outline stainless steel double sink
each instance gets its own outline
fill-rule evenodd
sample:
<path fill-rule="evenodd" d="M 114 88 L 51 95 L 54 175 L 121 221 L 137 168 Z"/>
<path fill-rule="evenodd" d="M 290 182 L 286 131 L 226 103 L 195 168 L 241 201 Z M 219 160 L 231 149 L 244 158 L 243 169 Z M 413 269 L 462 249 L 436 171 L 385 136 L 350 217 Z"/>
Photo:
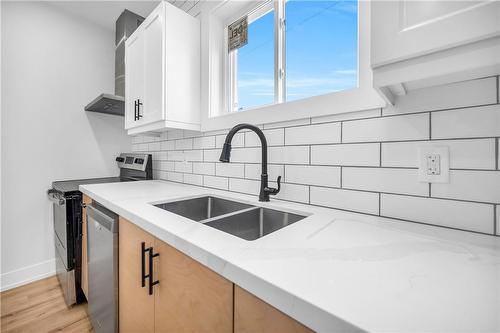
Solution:
<path fill-rule="evenodd" d="M 202 196 L 200 197 L 192 198 L 169 202 L 156 204 L 154 206 L 195 221 L 246 240 L 255 240 L 303 219 L 308 216 L 305 214 L 300 214 L 268 208 L 256 206 L 242 202 L 234 201 L 213 196 Z"/>

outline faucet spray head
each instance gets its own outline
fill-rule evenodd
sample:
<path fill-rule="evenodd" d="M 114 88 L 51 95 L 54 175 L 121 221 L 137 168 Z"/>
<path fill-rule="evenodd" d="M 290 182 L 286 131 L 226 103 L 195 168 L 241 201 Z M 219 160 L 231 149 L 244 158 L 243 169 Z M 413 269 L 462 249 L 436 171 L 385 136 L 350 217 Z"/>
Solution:
<path fill-rule="evenodd" d="M 220 162 L 224 162 L 226 163 L 230 161 L 231 144 L 229 143 L 224 143 L 223 147 L 219 160 Z"/>

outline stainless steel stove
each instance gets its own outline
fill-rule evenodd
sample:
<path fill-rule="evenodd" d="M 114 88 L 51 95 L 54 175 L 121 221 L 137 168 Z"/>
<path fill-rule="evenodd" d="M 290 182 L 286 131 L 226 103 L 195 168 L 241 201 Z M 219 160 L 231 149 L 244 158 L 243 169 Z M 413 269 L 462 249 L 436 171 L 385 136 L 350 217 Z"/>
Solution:
<path fill-rule="evenodd" d="M 56 262 L 56 269 L 58 278 L 64 293 L 66 303 L 70 305 L 84 301 L 85 297 L 81 288 L 81 259 L 82 237 L 82 194 L 79 190 L 79 185 L 145 180 L 152 179 L 152 156 L 148 154 L 138 154 L 122 153 L 116 159 L 119 170 L 119 175 L 115 177 L 54 181 L 47 193 L 49 198 L 53 203 Z"/>

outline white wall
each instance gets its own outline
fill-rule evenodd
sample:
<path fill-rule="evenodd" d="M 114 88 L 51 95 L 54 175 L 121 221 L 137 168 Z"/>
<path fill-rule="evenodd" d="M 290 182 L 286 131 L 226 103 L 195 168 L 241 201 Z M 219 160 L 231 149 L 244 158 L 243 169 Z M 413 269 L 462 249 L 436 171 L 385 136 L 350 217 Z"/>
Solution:
<path fill-rule="evenodd" d="M 54 270 L 52 207 L 46 196 L 46 191 L 54 180 L 77 178 L 110 176 L 119 173 L 113 158 L 121 151 L 129 151 L 131 143 L 124 130 L 124 119 L 120 117 L 84 112 L 83 107 L 101 92 L 113 92 L 114 78 L 114 32 L 101 28 L 90 22 L 63 12 L 46 2 L 1 2 L 1 12 L 2 118 L 1 130 L 2 158 L 1 273 L 3 289 L 43 276 L 52 274 Z"/>

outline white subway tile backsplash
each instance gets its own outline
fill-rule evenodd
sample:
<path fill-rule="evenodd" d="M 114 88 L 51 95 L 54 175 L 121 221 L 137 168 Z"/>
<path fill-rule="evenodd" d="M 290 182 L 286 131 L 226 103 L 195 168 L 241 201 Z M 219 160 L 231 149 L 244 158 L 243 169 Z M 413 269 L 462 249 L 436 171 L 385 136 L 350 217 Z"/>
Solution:
<path fill-rule="evenodd" d="M 192 164 L 191 162 L 187 162 L 183 161 L 181 162 L 175 162 L 175 170 L 176 172 L 187 173 L 192 173 Z"/>
<path fill-rule="evenodd" d="M 445 146 L 449 147 L 450 168 L 465 169 L 495 169 L 495 143 L 494 139 L 472 139 L 470 140 L 449 140 L 427 141 L 408 142 L 382 143 L 382 166 L 393 167 L 418 167 L 418 147 L 428 145 Z"/>
<path fill-rule="evenodd" d="M 331 187 L 340 187 L 340 167 L 322 166 L 313 166 L 291 165 L 285 165 L 285 174 L 286 176 L 284 180 L 289 183 L 296 183 L 301 184 L 322 186 Z"/>
<path fill-rule="evenodd" d="M 168 150 L 167 155 L 168 160 L 173 161 L 184 161 L 184 158 L 185 156 L 183 151 L 169 151 Z"/>
<path fill-rule="evenodd" d="M 167 172 L 167 180 L 177 182 L 183 182 L 183 173 L 173 172 Z"/>
<path fill-rule="evenodd" d="M 183 134 L 183 130 L 170 130 L 166 132 L 167 134 L 167 138 L 168 140 L 181 139 L 184 137 Z"/>
<path fill-rule="evenodd" d="M 353 112 L 337 114 L 330 115 L 311 118 L 311 123 L 314 124 L 329 122 L 334 122 L 348 120 L 368 118 L 377 117 L 381 116 L 381 108 L 376 108 L 378 109 L 373 109 Z"/>
<path fill-rule="evenodd" d="M 142 136 L 132 136 L 131 140 L 132 144 L 142 143 Z"/>
<path fill-rule="evenodd" d="M 184 151 L 184 154 L 186 161 L 194 161 L 199 162 L 203 161 L 203 150 L 187 150 L 189 151 Z"/>
<path fill-rule="evenodd" d="M 268 144 L 268 164 L 269 186 L 276 187 L 276 177 L 283 176 L 282 188 L 276 199 L 307 203 L 369 214 L 382 215 L 399 219 L 482 232 L 500 234 L 500 153 L 500 113 L 498 76 L 437 87 L 418 89 L 418 84 L 409 83 L 406 96 L 397 96 L 395 106 L 267 124 L 256 124 L 264 131 Z M 151 136 L 140 135 L 132 138 L 132 152 L 150 152 L 153 157 L 154 178 L 258 195 L 260 187 L 261 167 L 261 147 L 257 135 L 248 129 L 238 132 L 232 140 L 231 164 L 218 162 L 222 146 L 229 129 L 205 132 L 174 130 Z M 450 153 L 450 183 L 421 183 L 417 181 L 418 147 L 423 145 L 448 146 Z"/>
<path fill-rule="evenodd" d="M 286 146 L 284 147 L 269 147 L 268 150 L 269 155 L 268 157 L 269 163 L 282 164 L 309 164 L 309 155 L 310 153 L 309 146 Z M 253 161 L 260 161 L 260 159 L 255 159 L 254 157 Z M 250 162 L 249 160 L 245 162 Z M 260 153 L 260 147 L 259 150 Z"/>
<path fill-rule="evenodd" d="M 205 162 L 201 163 L 193 163 L 193 173 L 197 174 L 208 175 L 215 175 L 215 163 L 209 162 Z"/>
<path fill-rule="evenodd" d="M 362 142 L 395 141 L 420 140 L 425 140 L 429 138 L 429 113 L 415 114 L 377 118 L 359 120 L 347 121 L 343 123 L 342 134 L 342 142 Z"/>
<path fill-rule="evenodd" d="M 244 163 L 259 163 L 261 160 L 261 148 L 259 147 L 255 147 L 253 148 L 233 148 L 231 151 L 231 159 L 230 157 L 231 162 Z M 219 157 L 221 150 L 218 150 L 219 154 L 217 157 L 217 161 Z"/>
<path fill-rule="evenodd" d="M 210 149 L 208 150 L 204 150 L 203 153 L 203 161 L 206 162 L 218 162 L 220 157 L 221 151 L 220 149 Z"/>
<path fill-rule="evenodd" d="M 370 214 L 379 214 L 379 194 L 377 193 L 366 192 L 340 189 L 317 187 L 311 186 L 310 190 L 311 192 L 310 203 L 316 205 L 324 206 L 334 208 L 360 212 Z"/>
<path fill-rule="evenodd" d="M 175 149 L 175 141 L 161 141 L 160 144 L 160 149 L 164 151 L 173 150 Z"/>
<path fill-rule="evenodd" d="M 229 181 L 229 190 L 232 191 L 249 194 L 254 194 L 258 195 L 260 192 L 260 181 L 251 180 L 245 179 L 240 179 L 230 178 Z"/>
<path fill-rule="evenodd" d="M 214 136 L 206 136 L 204 137 L 198 137 L 193 139 L 193 149 L 210 149 L 215 148 L 216 142 L 216 137 Z"/>
<path fill-rule="evenodd" d="M 282 183 L 280 192 L 276 196 L 277 200 L 278 199 L 304 203 L 309 203 L 309 186 L 301 185 L 294 184 Z M 278 185 L 275 183 L 271 183 L 270 186 L 276 187 Z"/>
<path fill-rule="evenodd" d="M 218 176 L 233 177 L 240 178 L 244 178 L 244 164 L 232 163 L 216 163 L 216 175 Z"/>
<path fill-rule="evenodd" d="M 185 139 L 175 140 L 175 149 L 178 150 L 182 150 L 193 149 L 193 139 L 191 138 L 187 139 Z"/>
<path fill-rule="evenodd" d="M 204 134 L 202 132 L 189 130 L 184 130 L 183 133 L 183 138 L 193 138 L 200 137 Z"/>
<path fill-rule="evenodd" d="M 500 136 L 500 104 L 495 105 L 437 112 L 432 113 L 432 139 L 460 138 L 483 137 L 495 137 Z"/>
<path fill-rule="evenodd" d="M 221 177 L 204 175 L 203 178 L 203 186 L 208 187 L 221 189 L 226 190 L 228 189 L 228 181 L 229 179 L 225 177 Z"/>
<path fill-rule="evenodd" d="M 450 183 L 433 183 L 431 186 L 432 197 L 447 198 L 485 202 L 500 203 L 500 171 L 481 171 L 459 170 L 450 170 Z"/>
<path fill-rule="evenodd" d="M 428 196 L 429 192 L 429 188 L 428 183 L 422 183 L 418 181 L 418 171 L 415 169 L 401 169 L 379 168 L 367 168 L 345 167 L 342 170 L 342 187 L 348 189 L 354 189 L 380 192 L 406 194 L 424 196 Z"/>
<path fill-rule="evenodd" d="M 262 168 L 261 164 L 245 164 L 245 178 L 249 179 L 260 180 L 261 176 Z M 284 166 L 275 164 L 268 164 L 268 179 L 271 181 L 275 181 L 278 176 L 284 176 Z"/>
<path fill-rule="evenodd" d="M 186 173 L 185 175 L 184 173 L 184 182 L 190 184 L 200 186 L 204 185 L 203 184 L 203 175 L 191 174 Z"/>
<path fill-rule="evenodd" d="M 285 145 L 316 144 L 339 143 L 341 139 L 341 123 L 326 123 L 324 124 L 311 125 L 307 126 L 291 127 L 285 129 Z"/>
<path fill-rule="evenodd" d="M 157 151 L 159 151 L 161 146 L 160 143 L 161 142 L 152 142 L 148 144 L 148 151 L 152 152 Z"/>
<path fill-rule="evenodd" d="M 237 132 L 233 137 L 231 143 L 232 148 L 239 147 L 244 147 L 245 145 L 245 133 L 241 132 Z M 216 138 L 216 148 L 222 148 L 226 138 L 226 134 L 222 134 L 224 135 L 217 135 Z"/>
<path fill-rule="evenodd" d="M 389 106 L 383 109 L 383 115 L 387 115 L 414 112 L 430 111 L 481 105 L 496 103 L 496 97 L 495 88 L 496 84 L 494 76 L 482 79 L 465 81 L 452 84 L 413 90 L 408 92 L 406 96 L 397 96 L 395 106 Z"/>
<path fill-rule="evenodd" d="M 486 233 L 493 233 L 493 205 L 449 200 L 416 197 L 385 194 L 381 194 L 381 215 L 389 217 L 412 221 L 467 230 Z"/>
<path fill-rule="evenodd" d="M 171 161 L 162 161 L 160 164 L 161 171 L 162 170 L 171 171 L 175 171 L 175 163 L 177 162 Z"/>
<path fill-rule="evenodd" d="M 380 143 L 369 143 L 367 144 L 343 144 L 331 145 L 311 146 L 311 164 L 326 165 L 341 165 L 364 166 L 379 166 L 380 162 Z"/>
<path fill-rule="evenodd" d="M 277 129 L 263 130 L 263 132 L 266 138 L 268 146 L 280 146 L 284 145 L 284 129 L 282 128 Z M 245 147 L 260 147 L 261 143 L 259 137 L 253 131 L 249 131 L 244 133 L 245 137 Z"/>

